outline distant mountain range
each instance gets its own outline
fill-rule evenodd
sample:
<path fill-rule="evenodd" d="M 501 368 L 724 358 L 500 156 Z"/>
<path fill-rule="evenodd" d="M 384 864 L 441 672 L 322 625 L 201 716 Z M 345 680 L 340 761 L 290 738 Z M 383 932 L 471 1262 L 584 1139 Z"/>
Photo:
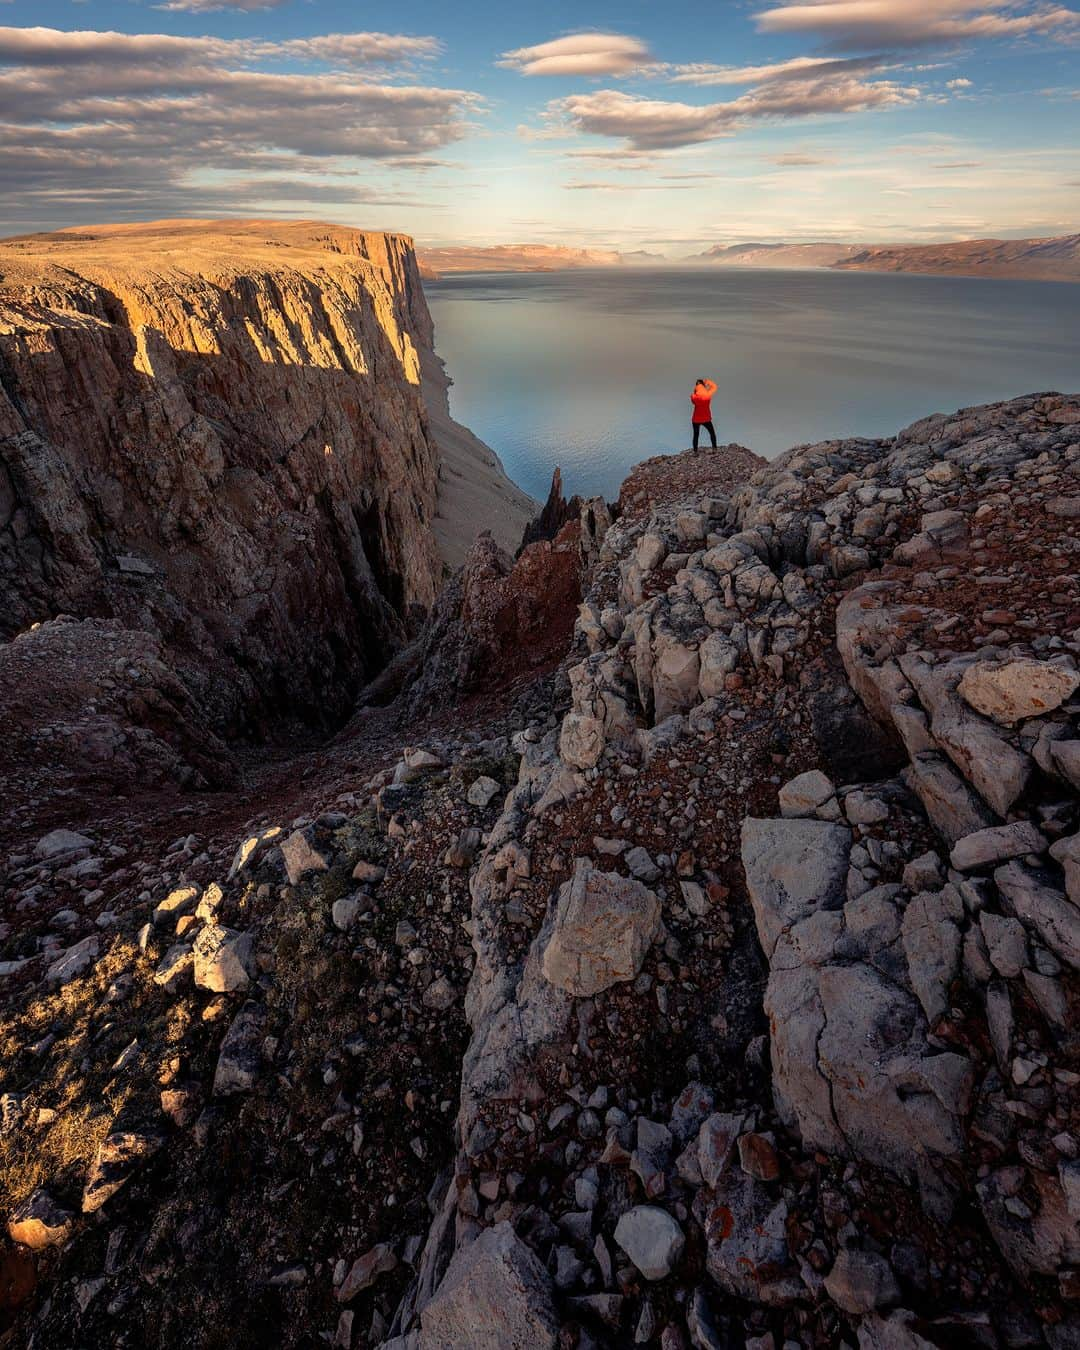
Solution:
<path fill-rule="evenodd" d="M 828 242 L 816 242 L 800 244 L 748 242 L 734 245 L 715 245 L 709 249 L 686 260 L 690 262 L 753 268 L 819 268 L 830 267 L 859 253 L 862 246 Z"/>
<path fill-rule="evenodd" d="M 429 280 L 445 274 L 464 272 L 541 272 L 583 268 L 634 265 L 661 265 L 668 261 L 663 255 L 640 250 L 621 252 L 615 250 L 525 243 L 482 247 L 456 246 L 441 248 L 418 247 L 417 252 L 422 275 Z"/>
<path fill-rule="evenodd" d="M 912 246 L 877 246 L 865 248 L 850 257 L 839 260 L 833 266 L 846 270 L 891 271 L 1049 280 L 1080 281 L 1080 233 L 1062 237 L 1013 240 L 986 239 L 934 245 Z"/>
<path fill-rule="evenodd" d="M 571 268 L 620 265 L 625 256 L 614 250 L 566 247 L 542 244 L 515 244 L 481 247 L 418 248 L 418 257 L 422 275 L 429 278 L 448 273 L 463 272 L 527 272 L 561 270 Z"/>
<path fill-rule="evenodd" d="M 456 272 L 534 272 L 597 267 L 647 265 L 711 266 L 784 269 L 807 268 L 980 276 L 1080 282 L 1080 233 L 1061 237 L 1007 240 L 985 239 L 926 245 L 890 244 L 751 242 L 715 245 L 700 253 L 675 260 L 642 250 L 620 252 L 616 250 L 536 244 L 501 245 L 486 247 L 453 247 L 417 250 L 423 276 L 430 278 Z"/>

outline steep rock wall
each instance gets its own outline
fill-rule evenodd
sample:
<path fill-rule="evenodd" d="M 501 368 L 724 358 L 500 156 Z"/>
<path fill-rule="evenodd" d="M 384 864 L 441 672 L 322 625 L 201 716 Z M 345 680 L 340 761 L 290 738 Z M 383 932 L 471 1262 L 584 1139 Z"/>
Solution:
<path fill-rule="evenodd" d="M 420 352 L 431 349 L 432 331 L 409 238 L 317 226 L 232 222 L 166 222 L 155 225 L 33 237 L 0 245 L 0 635 L 8 636 L 60 612 L 111 619 L 161 636 L 218 728 L 228 732 L 288 710 L 323 725 L 343 715 L 356 689 L 380 667 L 405 635 L 412 614 L 434 601 L 441 570 L 429 524 L 435 516 L 439 461 L 420 394 Z"/>

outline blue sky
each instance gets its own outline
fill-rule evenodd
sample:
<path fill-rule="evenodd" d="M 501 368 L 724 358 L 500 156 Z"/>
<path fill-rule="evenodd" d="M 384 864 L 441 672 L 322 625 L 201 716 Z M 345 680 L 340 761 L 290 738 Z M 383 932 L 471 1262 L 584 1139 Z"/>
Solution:
<path fill-rule="evenodd" d="M 763 239 L 885 241 L 1058 234 L 1080 231 L 1080 9 L 1070 0 L 757 0 L 724 4 L 635 2 L 528 7 L 434 3 L 342 5 L 328 0 L 170 0 L 156 6 L 125 0 L 0 0 L 0 230 L 6 233 L 76 224 L 182 215 L 281 215 L 408 231 L 428 245 L 539 242 L 641 250 L 679 258 L 716 243 Z"/>

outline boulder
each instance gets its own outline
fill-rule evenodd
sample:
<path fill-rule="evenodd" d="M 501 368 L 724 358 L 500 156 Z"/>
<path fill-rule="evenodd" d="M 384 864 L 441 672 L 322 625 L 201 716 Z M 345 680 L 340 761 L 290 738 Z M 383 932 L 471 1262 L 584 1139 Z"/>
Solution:
<path fill-rule="evenodd" d="M 155 908 L 153 914 L 153 922 L 156 927 L 174 923 L 181 917 L 194 912 L 200 896 L 199 888 L 195 886 L 183 886 L 173 889 Z"/>
<path fill-rule="evenodd" d="M 726 677 L 737 669 L 740 659 L 740 650 L 736 643 L 722 633 L 714 632 L 702 642 L 699 648 L 699 693 L 703 699 L 713 698 L 723 694 L 726 688 Z"/>
<path fill-rule="evenodd" d="M 149 1135 L 128 1131 L 115 1131 L 107 1135 L 98 1149 L 85 1184 L 82 1199 L 82 1211 L 87 1214 L 96 1212 L 118 1191 L 123 1187 L 143 1161 L 157 1152 L 164 1143 L 163 1137 L 157 1134 Z"/>
<path fill-rule="evenodd" d="M 949 986 L 957 971 L 962 941 L 958 925 L 963 917 L 963 904 L 954 887 L 948 886 L 939 892 L 923 892 L 913 897 L 904 912 L 901 930 L 909 977 L 925 1013 L 928 1022 L 932 1027 L 949 1008 Z"/>
<path fill-rule="evenodd" d="M 1004 1167 L 990 1174 L 977 1184 L 976 1190 L 983 1214 L 990 1232 L 1009 1264 L 1023 1281 L 1035 1274 L 1054 1276 L 1061 1267 L 1080 1264 L 1080 1225 L 1070 1212 L 1066 1193 L 1057 1176 L 1034 1170 L 1027 1172 L 1015 1167 Z M 1015 1204 L 1017 1192 L 1026 1179 L 1032 1203 Z"/>
<path fill-rule="evenodd" d="M 659 724 L 672 715 L 685 712 L 697 702 L 699 697 L 700 657 L 698 649 L 667 638 L 657 641 L 652 672 L 655 722 Z"/>
<path fill-rule="evenodd" d="M 887 1316 L 882 1316 L 876 1313 L 869 1313 L 861 1319 L 857 1333 L 859 1350 L 938 1350 L 937 1344 L 918 1334 L 912 1327 L 916 1317 L 905 1309 L 896 1309 Z"/>
<path fill-rule="evenodd" d="M 974 709 L 997 722 L 1009 725 L 1028 718 L 1041 716 L 1054 710 L 1071 697 L 1080 685 L 1080 674 L 1063 666 L 1047 662 L 1022 659 L 999 664 L 984 662 L 971 666 L 959 681 L 958 693 Z"/>
<path fill-rule="evenodd" d="M 243 1006 L 230 1025 L 222 1042 L 213 1082 L 213 1094 L 218 1097 L 233 1095 L 248 1091 L 255 1085 L 262 1065 L 262 1049 L 265 1030 L 265 1011 L 261 1005 L 250 1001 Z"/>
<path fill-rule="evenodd" d="M 1048 840 L 1030 821 L 1018 821 L 1002 826 L 990 827 L 961 838 L 953 847 L 949 858 L 953 867 L 962 871 L 971 870 L 1032 853 L 1041 853 L 1048 845 Z"/>
<path fill-rule="evenodd" d="M 978 797 L 948 765 L 943 756 L 934 752 L 924 752 L 914 756 L 902 775 L 904 781 L 920 800 L 932 824 L 948 843 L 953 844 L 965 836 L 979 831 L 994 824 L 994 817 Z"/>
<path fill-rule="evenodd" d="M 396 1254 L 389 1243 L 379 1243 L 355 1261 L 335 1293 L 339 1302 L 350 1302 L 356 1295 L 372 1286 L 380 1276 L 395 1269 L 398 1263 Z"/>
<path fill-rule="evenodd" d="M 812 820 L 746 821 L 743 834 L 743 860 L 759 934 L 770 968 L 763 1004 L 770 1024 L 774 1098 L 782 1120 L 800 1131 L 805 1148 L 864 1158 L 903 1176 L 925 1178 L 930 1160 L 957 1156 L 964 1144 L 961 1122 L 969 1106 L 974 1077 L 973 1065 L 964 1056 L 930 1047 L 923 999 L 933 1014 L 948 1006 L 948 983 L 957 964 L 962 903 L 952 887 L 940 895 L 926 894 L 901 910 L 898 885 L 881 885 L 845 902 L 846 863 L 850 836 L 845 827 Z M 831 858 L 824 876 L 816 876 L 829 849 Z"/>
<path fill-rule="evenodd" d="M 1005 978 L 1014 978 L 1020 975 L 1027 964 L 1027 941 L 1025 929 L 1018 919 L 983 911 L 978 918 L 989 961 L 997 972 Z"/>
<path fill-rule="evenodd" d="M 277 841 L 282 833 L 281 827 L 273 825 L 247 838 L 238 846 L 227 875 L 227 880 L 231 880 L 242 871 L 251 865 Z"/>
<path fill-rule="evenodd" d="M 820 809 L 835 798 L 835 788 L 829 777 L 819 770 L 811 770 L 798 775 L 782 786 L 779 792 L 779 805 L 781 816 L 785 818 L 811 817 L 817 815 Z"/>
<path fill-rule="evenodd" d="M 1075 969 L 1080 969 L 1080 909 L 1052 884 L 1048 874 L 1015 861 L 1007 863 L 995 871 L 994 879 L 1006 909 L 1033 929 L 1037 935 L 1057 956 Z"/>
<path fill-rule="evenodd" d="M 748 817 L 742 825 L 742 860 L 760 939 L 767 956 L 771 956 L 782 929 L 819 910 L 839 909 L 843 904 L 852 834 L 847 826 L 810 819 L 763 819 Z"/>
<path fill-rule="evenodd" d="M 212 922 L 201 930 L 194 943 L 194 980 L 197 987 L 219 993 L 233 992 L 246 989 L 255 973 L 254 940 L 251 934 L 231 929 Z"/>
<path fill-rule="evenodd" d="M 97 960 L 100 950 L 100 944 L 97 936 L 91 935 L 61 953 L 46 969 L 45 980 L 47 984 L 63 986 L 85 973 Z"/>
<path fill-rule="evenodd" d="M 93 842 L 84 835 L 65 829 L 57 829 L 50 832 L 37 841 L 33 849 L 35 857 L 44 862 L 53 863 L 71 860 L 77 856 L 87 854 L 93 847 Z"/>
<path fill-rule="evenodd" d="M 650 532 L 643 535 L 638 543 L 635 555 L 636 563 L 642 572 L 649 572 L 656 569 L 662 562 L 667 554 L 667 546 L 663 537 L 655 533 Z"/>
<path fill-rule="evenodd" d="M 194 958 L 191 943 L 181 942 L 170 946 L 156 969 L 153 977 L 154 983 L 164 988 L 166 992 L 175 993 L 182 985 L 193 970 Z"/>
<path fill-rule="evenodd" d="M 1051 744 L 1050 753 L 1052 762 L 1057 771 L 1076 789 L 1080 791 L 1080 739 L 1061 739 Z"/>
<path fill-rule="evenodd" d="M 672 1272 L 681 1257 L 685 1243 L 683 1231 L 675 1220 L 666 1210 L 654 1205 L 638 1205 L 624 1212 L 615 1227 L 615 1241 L 645 1279 L 652 1281 L 664 1279 Z"/>
<path fill-rule="evenodd" d="M 467 791 L 466 798 L 469 804 L 482 808 L 486 808 L 501 789 L 500 783 L 486 775 L 480 775 L 472 783 Z"/>
<path fill-rule="evenodd" d="M 694 1213 L 704 1229 L 707 1243 L 706 1263 L 709 1274 L 724 1291 L 756 1303 L 788 1301 L 783 1283 L 777 1281 L 791 1261 L 787 1237 L 788 1205 L 768 1186 L 735 1167 L 714 1193 L 700 1190 L 694 1200 Z"/>
<path fill-rule="evenodd" d="M 746 1123 L 746 1117 L 742 1112 L 730 1113 L 714 1113 L 708 1116 L 699 1129 L 697 1143 L 697 1160 L 701 1176 L 706 1186 L 715 1189 L 731 1163 L 736 1142 Z"/>
<path fill-rule="evenodd" d="M 360 900 L 355 896 L 345 896 L 337 899 L 332 905 L 331 916 L 334 927 L 342 932 L 347 932 L 355 922 L 360 909 Z"/>
<path fill-rule="evenodd" d="M 591 768 L 597 764 L 603 751 L 605 739 L 603 722 L 599 718 L 570 711 L 564 718 L 560 733 L 559 749 L 561 758 L 572 767 L 580 769 Z"/>
<path fill-rule="evenodd" d="M 860 1315 L 897 1304 L 900 1299 L 900 1289 L 891 1267 L 884 1258 L 874 1253 L 845 1248 L 840 1251 L 832 1268 L 824 1283 L 825 1290 L 834 1303 L 849 1314 Z"/>
<path fill-rule="evenodd" d="M 1025 787 L 1034 767 L 1032 758 L 1015 747 L 995 725 L 972 712 L 966 702 L 952 688 L 956 670 L 951 666 L 931 666 L 913 653 L 898 657 L 901 670 L 915 688 L 923 705 L 930 715 L 930 731 L 937 746 L 947 755 L 984 800 L 999 817 L 1005 817 Z"/>
<path fill-rule="evenodd" d="M 1080 907 L 1080 834 L 1075 834 L 1056 841 L 1049 849 L 1050 856 L 1061 866 L 1064 871 L 1067 895 L 1073 903 Z"/>
<path fill-rule="evenodd" d="M 552 931 L 543 954 L 542 969 L 547 980 L 575 997 L 591 996 L 619 982 L 630 980 L 637 975 L 660 924 L 660 904 L 655 894 L 641 883 L 612 873 L 597 872 L 585 859 L 579 859 L 573 877 L 560 888 Z"/>
<path fill-rule="evenodd" d="M 7 1225 L 8 1236 L 15 1242 L 35 1251 L 64 1243 L 71 1234 L 75 1216 L 54 1200 L 46 1189 L 39 1187 L 20 1205 L 12 1212 Z"/>
<path fill-rule="evenodd" d="M 325 858 L 315 850 L 303 832 L 295 830 L 279 845 L 289 884 L 296 886 L 303 876 L 312 871 L 324 871 L 328 869 L 328 864 Z"/>
<path fill-rule="evenodd" d="M 483 1231 L 471 1244 L 457 1250 L 438 1288 L 421 1314 L 420 1350 L 549 1350 L 556 1346 L 560 1322 L 554 1306 L 552 1281 L 540 1260 L 515 1234 L 512 1225 L 505 1221 Z"/>

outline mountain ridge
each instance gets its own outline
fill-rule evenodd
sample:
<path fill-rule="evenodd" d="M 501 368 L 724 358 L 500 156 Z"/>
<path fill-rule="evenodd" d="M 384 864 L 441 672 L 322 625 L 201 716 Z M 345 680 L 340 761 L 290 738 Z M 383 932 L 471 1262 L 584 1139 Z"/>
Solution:
<path fill-rule="evenodd" d="M 917 274 L 962 275 L 1041 280 L 1080 281 L 1080 234 L 1012 240 L 991 238 L 932 244 L 871 244 L 829 241 L 749 241 L 733 244 L 716 244 L 698 253 L 676 258 L 641 250 L 627 251 L 532 244 L 417 249 L 426 279 L 457 273 L 558 271 L 587 267 L 657 266 L 689 266 L 887 271 Z"/>

